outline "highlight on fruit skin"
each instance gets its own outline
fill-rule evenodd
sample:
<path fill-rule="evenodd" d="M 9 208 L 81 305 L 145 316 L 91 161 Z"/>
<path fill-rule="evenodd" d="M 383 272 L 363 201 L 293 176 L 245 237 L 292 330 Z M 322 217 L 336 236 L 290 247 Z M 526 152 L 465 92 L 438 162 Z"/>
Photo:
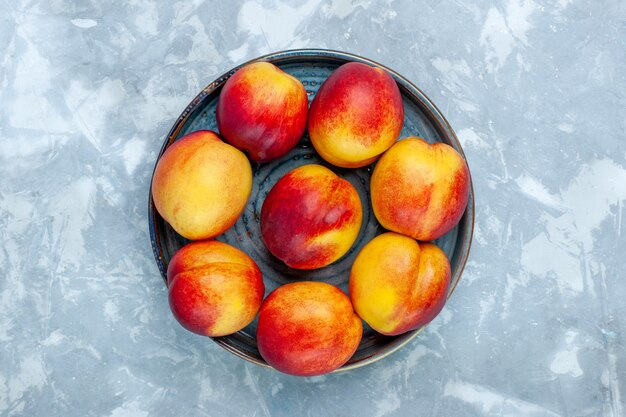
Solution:
<path fill-rule="evenodd" d="M 242 67 L 226 81 L 220 93 L 216 111 L 216 118 L 219 131 L 226 141 L 244 152 L 255 162 L 268 162 L 284 155 L 294 148 L 302 137 L 305 129 L 308 112 L 308 100 L 306 91 L 301 81 L 272 64 L 267 62 L 255 62 Z"/>
<path fill-rule="evenodd" d="M 395 336 L 424 326 L 436 317 L 445 305 L 450 285 L 451 275 L 450 263 L 444 252 L 432 243 L 418 242 L 409 237 L 392 232 L 388 232 L 378 236 L 365 245 L 357 256 L 351 270 L 349 285 L 350 299 L 358 315 L 375 330 L 385 335 Z"/>
<path fill-rule="evenodd" d="M 168 297 L 171 310 L 178 322 L 189 331 L 205 336 L 216 337 L 232 334 L 244 328 L 254 320 L 262 302 L 265 288 L 260 270 L 256 264 L 248 255 L 236 248 L 215 240 L 191 242 L 179 250 L 171 260 L 167 270 L 168 286 Z"/>
<path fill-rule="evenodd" d="M 358 168 L 372 163 L 396 141 L 400 134 L 403 125 L 404 109 L 401 95 L 397 84 L 391 75 L 383 69 L 356 62 L 350 62 L 339 67 L 325 80 L 314 98 L 309 111 L 308 130 L 312 144 L 323 159 L 336 166 L 347 168 Z"/>
<path fill-rule="evenodd" d="M 371 198 L 373 210 L 377 219 L 385 229 L 403 234 L 422 241 L 434 240 L 446 234 L 458 224 L 468 204 L 470 181 L 469 169 L 463 157 L 451 146 L 439 142 L 431 144 L 418 137 L 409 137 L 398 141 L 381 157 L 374 168 L 370 183 Z"/>
<path fill-rule="evenodd" d="M 270 252 L 290 267 L 300 269 L 314 269 L 326 266 L 340 259 L 353 245 L 359 233 L 363 219 L 362 206 L 358 193 L 352 184 L 325 167 L 317 164 L 310 164 L 296 168 L 280 178 L 267 195 L 261 209 L 260 222 L 262 238 Z"/>
<path fill-rule="evenodd" d="M 169 146 L 158 161 L 154 173 L 151 190 L 155 208 L 162 217 L 180 235 L 191 240 L 201 240 L 215 237 L 223 233 L 237 221 L 245 207 L 251 192 L 252 184 L 252 172 L 249 160 L 241 151 L 222 141 L 216 133 L 208 130 L 200 130 L 181 137 Z"/>
<path fill-rule="evenodd" d="M 361 340 L 363 330 L 361 321 L 354 311 L 349 299 L 341 290 L 327 283 L 308 281 L 302 281 L 283 285 L 272 292 L 264 301 L 260 310 L 257 331 L 258 348 L 261 355 L 270 366 L 284 373 L 299 376 L 314 376 L 331 372 L 345 364 L 355 353 Z"/>

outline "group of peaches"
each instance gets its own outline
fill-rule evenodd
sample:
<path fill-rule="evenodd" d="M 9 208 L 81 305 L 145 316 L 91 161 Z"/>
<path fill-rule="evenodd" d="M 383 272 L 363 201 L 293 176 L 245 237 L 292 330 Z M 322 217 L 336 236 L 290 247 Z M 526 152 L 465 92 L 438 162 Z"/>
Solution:
<path fill-rule="evenodd" d="M 255 62 L 239 68 L 224 84 L 218 100 L 216 116 L 219 134 L 207 130 L 190 133 L 171 143 L 157 163 L 152 182 L 152 196 L 156 209 L 178 234 L 192 241 L 175 253 L 167 269 L 169 303 L 174 316 L 187 330 L 214 338 L 235 333 L 251 323 L 258 314 L 257 341 L 260 354 L 274 369 L 294 375 L 309 376 L 331 372 L 346 363 L 357 349 L 362 337 L 362 320 L 383 335 L 396 335 L 422 327 L 442 310 L 449 290 L 451 270 L 448 258 L 432 241 L 446 234 L 459 222 L 467 205 L 470 180 L 467 163 L 455 149 L 443 143 L 430 144 L 416 136 L 399 140 L 405 111 L 398 85 L 387 71 L 354 61 L 340 66 L 322 83 L 309 108 L 305 86 L 297 79 L 268 62 Z M 252 175 L 250 160 L 263 164 L 285 155 L 300 141 L 306 128 L 315 151 L 332 166 L 356 169 L 376 162 L 370 181 L 371 202 L 375 216 L 386 231 L 368 242 L 356 256 L 349 279 L 349 297 L 331 283 L 299 281 L 280 286 L 266 297 L 261 271 L 252 258 L 237 248 L 213 239 L 228 230 L 242 214 L 251 193 Z M 363 221 L 362 203 L 354 186 L 323 165 L 311 164 L 298 167 L 279 179 L 264 200 L 259 218 L 262 238 L 269 251 L 289 267 L 308 270 L 326 267 L 346 254 L 357 239 Z"/>

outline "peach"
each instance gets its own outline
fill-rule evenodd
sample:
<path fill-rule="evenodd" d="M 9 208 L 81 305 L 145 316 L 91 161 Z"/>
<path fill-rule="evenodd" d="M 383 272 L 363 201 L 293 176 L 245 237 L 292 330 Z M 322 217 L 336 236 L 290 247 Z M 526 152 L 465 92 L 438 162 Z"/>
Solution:
<path fill-rule="evenodd" d="M 290 267 L 301 269 L 314 269 L 328 265 L 340 258 L 348 251 L 357 238 L 362 222 L 362 207 L 360 199 L 354 186 L 327 168 L 320 165 L 310 164 L 295 169 L 280 178 L 268 194 L 262 206 L 260 221 L 262 237 L 269 251 Z"/>
<path fill-rule="evenodd" d="M 444 306 L 450 285 L 451 269 L 446 255 L 433 243 L 420 243 L 404 235 L 389 232 L 378 236 L 371 241 L 360 251 L 352 267 L 349 284 L 350 297 L 357 314 L 375 330 L 386 335 L 396 335 L 422 327 L 436 317 Z"/>
<path fill-rule="evenodd" d="M 316 150 L 326 161 L 337 166 L 349 168 L 362 167 L 373 162 L 396 141 L 401 132 L 404 112 L 402 100 L 399 89 L 395 81 L 385 70 L 360 63 L 352 62 L 341 66 L 332 73 L 319 89 L 311 105 L 308 124 L 308 129 L 311 141 Z"/>
<path fill-rule="evenodd" d="M 256 62 L 243 67 L 226 81 L 219 96 L 216 115 L 219 131 L 226 141 L 247 153 L 252 160 L 259 162 L 266 162 L 286 154 L 296 145 L 302 136 L 306 126 L 308 103 L 307 95 L 303 84 L 296 78 L 267 62 Z"/>
<path fill-rule="evenodd" d="M 337 288 L 329 284 L 321 282 L 302 281 L 281 286 L 272 292 L 263 303 L 260 310 L 257 332 L 257 339 L 259 352 L 269 365 L 282 372 L 299 376 L 312 376 L 328 373 L 340 367 L 352 357 L 359 345 L 362 335 L 362 322 L 355 313 L 348 297 Z"/>
<path fill-rule="evenodd" d="M 467 207 L 470 182 L 469 170 L 463 157 L 452 147 L 443 143 L 430 144 L 418 137 L 410 137 L 399 141 L 383 155 L 377 163 L 373 172 L 370 185 L 372 204 L 376 217 L 384 228 L 424 241 L 434 240 L 449 232 L 459 221 Z"/>
<path fill-rule="evenodd" d="M 156 165 L 152 185 L 152 195 L 155 206 L 160 215 L 182 236 L 191 240 L 207 239 L 220 235 L 234 224 L 241 214 L 251 193 L 252 175 L 250 163 L 244 154 L 232 146 L 222 142 L 217 134 L 211 131 L 196 131 L 177 140 L 168 147 Z"/>
<path fill-rule="evenodd" d="M 264 293 L 264 285 L 261 273 L 255 262 L 243 252 L 220 241 L 209 240 L 193 242 L 180 249 L 172 259 L 168 267 L 169 302 L 172 313 L 183 327 L 195 333 L 212 337 L 223 336 L 237 332 L 253 321 L 260 307 Z"/>

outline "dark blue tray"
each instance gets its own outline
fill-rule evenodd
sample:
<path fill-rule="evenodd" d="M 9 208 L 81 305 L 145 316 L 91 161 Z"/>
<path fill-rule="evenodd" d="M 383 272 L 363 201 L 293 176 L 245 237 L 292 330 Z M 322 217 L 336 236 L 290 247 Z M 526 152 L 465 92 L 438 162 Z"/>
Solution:
<path fill-rule="evenodd" d="M 253 184 L 251 196 L 242 216 L 233 227 L 217 239 L 228 243 L 245 251 L 256 261 L 262 271 L 266 288 L 266 295 L 278 286 L 296 280 L 324 281 L 335 285 L 347 293 L 347 285 L 351 266 L 359 250 L 376 235 L 384 231 L 374 216 L 369 195 L 369 182 L 372 166 L 356 169 L 342 169 L 329 165 L 317 155 L 306 133 L 297 147 L 284 157 L 266 164 L 252 164 Z M 364 210 L 363 225 L 354 247 L 341 259 L 327 267 L 311 271 L 291 269 L 271 255 L 265 247 L 260 234 L 259 215 L 265 196 L 280 177 L 295 167 L 310 163 L 325 165 L 352 183 L 359 192 Z M 462 149 L 451 127 L 437 108 L 420 90 L 399 74 L 373 61 L 348 53 L 326 50 L 304 49 L 280 52 L 263 56 L 233 69 L 212 82 L 190 103 L 177 120 L 168 135 L 159 154 L 159 159 L 168 146 L 181 136 L 200 129 L 218 130 L 215 118 L 217 99 L 225 81 L 240 67 L 254 61 L 268 61 L 301 80 L 305 86 L 311 102 L 320 85 L 338 66 L 351 60 L 386 69 L 397 81 L 403 98 L 405 112 L 403 129 L 400 137 L 419 136 L 430 142 L 446 142 L 463 155 Z M 435 242 L 449 257 L 452 269 L 452 280 L 449 296 L 454 291 L 468 257 L 472 238 L 474 215 L 474 195 L 470 186 L 468 207 L 459 224 L 450 232 Z M 417 330 L 393 337 L 380 335 L 364 323 L 363 339 L 355 354 L 340 370 L 350 369 L 373 362 L 393 352 L 413 339 L 422 329 Z M 152 246 L 158 267 L 165 281 L 168 261 L 187 241 L 175 232 L 157 212 L 150 195 L 149 206 L 149 222 Z M 212 339 L 232 353 L 256 364 L 268 366 L 258 352 L 255 335 L 256 320 L 239 333 Z"/>

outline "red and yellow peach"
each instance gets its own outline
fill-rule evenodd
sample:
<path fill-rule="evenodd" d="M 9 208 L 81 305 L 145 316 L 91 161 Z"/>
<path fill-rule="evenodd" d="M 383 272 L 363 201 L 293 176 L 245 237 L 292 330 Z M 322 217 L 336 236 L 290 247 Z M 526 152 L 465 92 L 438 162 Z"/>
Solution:
<path fill-rule="evenodd" d="M 157 211 L 173 228 L 178 233 L 189 240 L 198 240 L 211 238 L 220 235 L 234 224 L 242 213 L 251 192 L 252 174 L 250 163 L 244 154 L 232 146 L 222 142 L 217 134 L 211 131 L 202 130 L 191 133 L 177 140 L 168 147 L 156 165 L 152 185 L 152 196 Z"/>
<path fill-rule="evenodd" d="M 334 71 L 321 86 L 312 103 L 309 114 L 308 131 L 313 145 L 317 151 L 326 161 L 337 166 L 349 168 L 361 167 L 372 163 L 395 142 L 401 132 L 404 112 L 402 100 L 399 89 L 395 81 L 385 70 L 360 63 L 352 62 L 343 65 Z"/>
<path fill-rule="evenodd" d="M 263 204 L 260 220 L 262 236 L 269 251 L 290 267 L 301 269 L 314 269 L 328 265 L 342 257 L 350 248 L 358 236 L 362 221 L 362 208 L 360 199 L 354 186 L 328 169 L 320 165 L 310 164 L 294 169 L 282 177 L 269 192 Z"/>
<path fill-rule="evenodd" d="M 223 336 L 237 332 L 253 321 L 263 300 L 264 286 L 261 273 L 255 262 L 243 252 L 227 244 L 213 240 L 192 242 L 180 249 L 171 260 L 167 272 L 169 291 L 169 302 L 172 313 L 182 326 L 197 334 L 213 337 Z"/>
<path fill-rule="evenodd" d="M 262 304 L 259 315 L 257 338 L 259 352 L 269 365 L 282 372 L 300 376 L 312 376 L 331 372 L 346 363 L 358 348 L 362 335 L 362 322 L 355 313 L 348 297 L 336 287 L 322 282 L 303 281 L 284 285 L 273 291 Z"/>
<path fill-rule="evenodd" d="M 446 300 L 450 283 L 451 269 L 446 255 L 433 243 L 420 243 L 409 237 L 395 233 L 389 232 L 378 236 L 365 245 L 355 260 L 351 272 L 349 287 L 350 298 L 358 315 L 375 330 L 386 335 L 396 335 L 419 328 L 431 321 L 442 309 Z"/>
<path fill-rule="evenodd" d="M 463 157 L 452 147 L 443 143 L 430 144 L 418 137 L 410 137 L 399 141 L 384 154 L 377 163 L 373 172 L 370 185 L 372 204 L 376 217 L 384 228 L 424 241 L 434 240 L 449 232 L 460 220 L 467 206 L 470 182 L 469 170 Z"/>
<path fill-rule="evenodd" d="M 219 131 L 227 142 L 247 153 L 252 160 L 259 162 L 267 162 L 285 154 L 295 146 L 301 138 L 306 126 L 308 107 L 308 100 L 304 86 L 299 80 L 270 63 L 264 62 L 256 62 L 243 67 L 226 81 L 219 96 L 216 115 Z"/>

